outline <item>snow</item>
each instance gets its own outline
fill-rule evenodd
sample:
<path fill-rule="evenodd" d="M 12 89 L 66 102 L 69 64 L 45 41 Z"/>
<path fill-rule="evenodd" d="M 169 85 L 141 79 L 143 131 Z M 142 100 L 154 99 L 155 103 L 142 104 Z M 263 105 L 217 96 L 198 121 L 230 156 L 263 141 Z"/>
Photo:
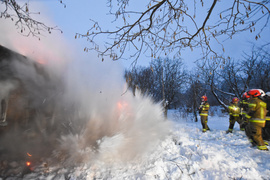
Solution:
<path fill-rule="evenodd" d="M 73 167 L 50 167 L 45 174 L 44 167 L 37 167 L 32 173 L 24 175 L 24 179 L 61 179 L 78 180 L 84 179 L 88 180 L 97 179 L 109 179 L 113 180 L 126 179 L 146 180 L 167 179 L 184 179 L 197 180 L 236 179 L 257 180 L 270 179 L 270 162 L 269 164 L 270 155 L 269 151 L 261 151 L 251 146 L 243 131 L 240 131 L 239 126 L 236 122 L 233 133 L 226 134 L 229 124 L 229 119 L 228 115 L 220 116 L 217 114 L 213 116 L 209 116 L 208 124 L 211 130 L 210 132 L 202 133 L 201 122 L 193 122 L 191 117 L 182 117 L 178 111 L 169 111 L 169 115 L 168 120 L 171 124 L 168 135 L 162 139 L 150 150 L 132 160 L 124 161 L 120 158 L 106 157 L 102 158 L 98 158 L 94 161 Z M 125 139 L 122 134 L 118 134 L 112 137 L 104 137 L 99 143 L 102 151 L 110 151 L 112 146 L 119 146 Z M 114 156 L 115 152 L 111 152 L 111 156 Z"/>

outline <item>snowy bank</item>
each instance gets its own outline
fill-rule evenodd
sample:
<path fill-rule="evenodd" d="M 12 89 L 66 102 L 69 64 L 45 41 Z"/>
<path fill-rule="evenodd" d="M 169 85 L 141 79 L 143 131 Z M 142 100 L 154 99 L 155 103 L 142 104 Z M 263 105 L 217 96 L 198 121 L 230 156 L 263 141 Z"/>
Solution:
<path fill-rule="evenodd" d="M 117 161 L 113 162 L 97 161 L 87 164 L 71 168 L 51 167 L 45 174 L 44 167 L 39 167 L 32 173 L 24 176 L 24 179 L 68 179 L 73 180 L 90 179 L 110 179 L 114 180 L 125 179 L 139 179 L 143 180 L 166 179 L 192 179 L 196 180 L 211 179 L 220 179 L 224 180 L 235 179 L 258 180 L 270 178 L 270 153 L 265 151 L 260 151 L 250 145 L 246 137 L 244 132 L 240 131 L 238 123 L 235 125 L 234 132 L 230 134 L 225 134 L 229 124 L 229 116 L 221 117 L 217 116 L 209 117 L 210 132 L 202 133 L 200 122 L 193 122 L 189 119 L 182 119 L 177 112 L 169 112 L 169 119 L 173 124 L 170 134 L 163 140 L 159 142 L 155 149 L 140 157 L 135 160 L 129 162 Z"/>

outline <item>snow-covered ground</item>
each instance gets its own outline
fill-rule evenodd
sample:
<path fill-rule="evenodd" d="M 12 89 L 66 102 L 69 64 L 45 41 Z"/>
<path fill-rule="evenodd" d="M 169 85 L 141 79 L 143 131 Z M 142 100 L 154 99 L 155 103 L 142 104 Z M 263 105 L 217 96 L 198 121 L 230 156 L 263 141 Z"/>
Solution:
<path fill-rule="evenodd" d="M 219 180 L 234 179 L 249 179 L 251 180 L 270 179 L 270 155 L 269 151 L 261 151 L 251 146 L 246 137 L 244 132 L 239 130 L 239 126 L 236 122 L 234 132 L 230 134 L 225 134 L 229 124 L 228 115 L 222 116 L 210 116 L 208 124 L 211 129 L 211 132 L 201 133 L 201 122 L 192 122 L 190 117 L 182 118 L 178 111 L 170 111 L 169 116 L 169 120 L 172 124 L 169 135 L 162 140 L 150 151 L 132 161 L 117 161 L 117 159 L 94 161 L 88 164 L 76 166 L 72 168 L 56 167 L 37 167 L 32 173 L 25 175 L 23 179 L 61 179 L 78 180 L 85 179 L 89 180 L 96 179 L 110 179 L 119 180 L 123 179 L 160 180 L 166 179 L 201 180 L 205 179 L 210 180 L 215 179 Z M 114 143 L 122 139 L 118 134 L 109 141 Z"/>

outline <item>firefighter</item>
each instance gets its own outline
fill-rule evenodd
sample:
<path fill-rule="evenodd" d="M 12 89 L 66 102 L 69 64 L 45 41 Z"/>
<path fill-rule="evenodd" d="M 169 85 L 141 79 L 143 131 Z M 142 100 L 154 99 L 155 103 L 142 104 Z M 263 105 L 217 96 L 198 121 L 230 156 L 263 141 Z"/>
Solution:
<path fill-rule="evenodd" d="M 199 114 L 201 118 L 202 129 L 203 127 L 202 132 L 204 132 L 209 131 L 210 129 L 207 124 L 208 120 L 208 113 L 210 106 L 208 102 L 207 101 L 207 96 L 205 95 L 201 97 L 201 104 L 199 108 Z"/>
<path fill-rule="evenodd" d="M 270 92 L 267 92 L 265 96 L 265 101 L 267 104 L 267 108 L 266 121 L 265 126 L 262 130 L 262 136 L 264 140 L 270 141 Z"/>
<path fill-rule="evenodd" d="M 236 97 L 235 96 L 232 100 L 232 101 L 228 108 L 229 110 L 229 122 L 230 122 L 228 130 L 227 129 L 226 133 L 232 133 L 235 122 L 239 122 L 238 123 L 240 126 L 240 130 L 244 131 L 243 124 L 241 119 L 240 114 L 239 99 Z"/>
<path fill-rule="evenodd" d="M 256 146 L 260 150 L 268 150 L 262 137 L 262 129 L 265 125 L 266 109 L 266 104 L 262 99 L 262 98 L 265 94 L 262 90 L 256 89 L 252 89 L 247 92 L 247 93 L 250 97 L 249 106 L 247 113 L 250 117 L 249 122 L 245 128 L 246 134 L 252 144 L 252 145 Z"/>
<path fill-rule="evenodd" d="M 248 116 L 247 112 L 248 108 L 248 103 L 249 105 L 248 101 L 250 100 L 250 96 L 247 93 L 246 91 L 244 94 L 243 92 L 242 98 L 240 102 L 240 108 L 241 112 L 240 114 L 243 128 L 245 128 L 245 127 L 247 124 L 248 122 L 248 118 L 249 120 L 250 116 Z"/>

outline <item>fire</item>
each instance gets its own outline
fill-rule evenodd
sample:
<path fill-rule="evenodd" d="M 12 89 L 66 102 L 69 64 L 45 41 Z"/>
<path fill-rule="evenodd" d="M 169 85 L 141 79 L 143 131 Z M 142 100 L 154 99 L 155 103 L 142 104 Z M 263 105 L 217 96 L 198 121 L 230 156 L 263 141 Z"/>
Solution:
<path fill-rule="evenodd" d="M 26 164 L 28 166 L 32 165 L 31 164 L 31 162 L 27 161 Z"/>
<path fill-rule="evenodd" d="M 31 167 L 31 163 L 32 164 L 30 161 L 26 161 L 26 165 L 27 167 Z M 27 152 L 27 154 L 30 158 L 31 157 L 33 156 L 31 154 Z"/>
<path fill-rule="evenodd" d="M 119 110 L 123 110 L 123 109 L 127 108 L 128 104 L 127 103 L 122 101 L 123 102 L 119 101 L 117 104 Z"/>

